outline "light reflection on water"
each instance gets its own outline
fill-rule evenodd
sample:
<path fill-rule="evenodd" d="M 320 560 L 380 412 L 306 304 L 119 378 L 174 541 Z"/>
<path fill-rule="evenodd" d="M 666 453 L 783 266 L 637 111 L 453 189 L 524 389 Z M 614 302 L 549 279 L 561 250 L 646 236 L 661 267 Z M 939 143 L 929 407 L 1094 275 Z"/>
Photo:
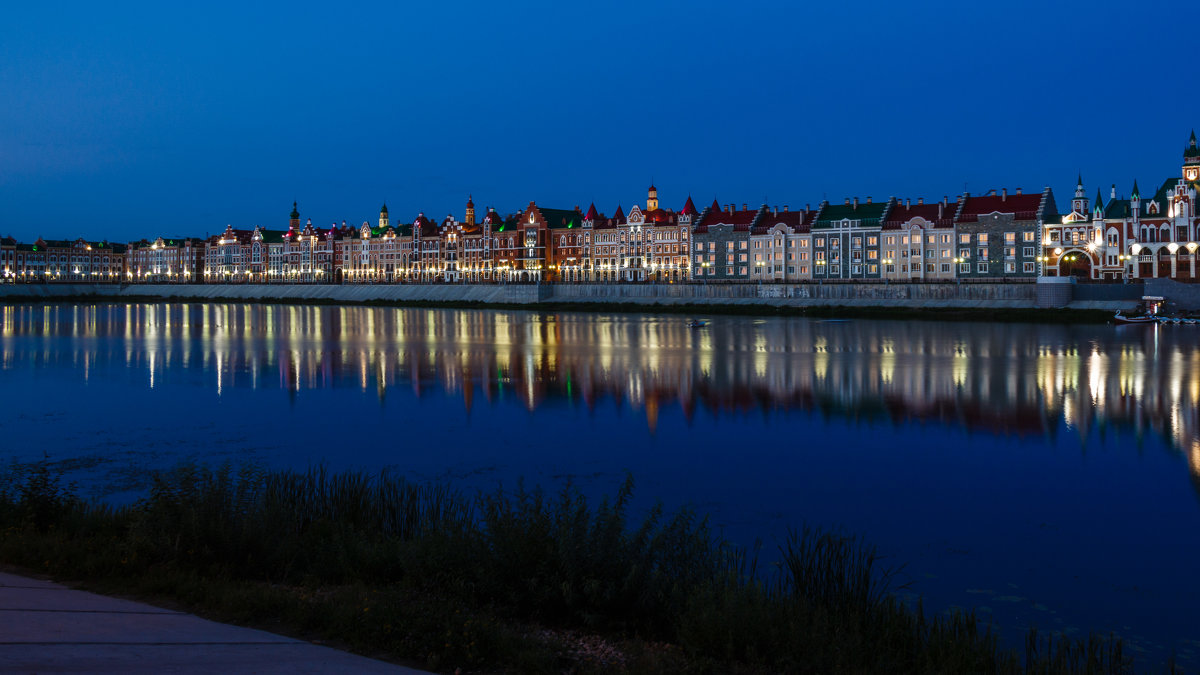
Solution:
<path fill-rule="evenodd" d="M 1156 655 L 1174 647 L 1186 661 L 1200 638 L 1188 615 L 1200 596 L 1190 574 L 1200 517 L 1200 328 L 1017 325 L 715 317 L 708 328 L 690 329 L 681 317 L 222 304 L 22 305 L 0 307 L 0 371 L 6 399 L 0 430 L 13 457 L 30 458 L 46 450 L 82 465 L 125 465 L 126 489 L 147 469 L 193 458 L 298 465 L 318 461 L 362 468 L 397 466 L 416 476 L 483 485 L 524 475 L 546 482 L 563 475 L 590 476 L 602 490 L 628 469 L 648 496 L 699 504 L 733 538 L 774 540 L 801 519 L 847 525 L 908 565 L 915 587 L 937 606 L 977 606 L 1004 626 L 1037 624 L 1043 628 L 1116 630 Z"/>

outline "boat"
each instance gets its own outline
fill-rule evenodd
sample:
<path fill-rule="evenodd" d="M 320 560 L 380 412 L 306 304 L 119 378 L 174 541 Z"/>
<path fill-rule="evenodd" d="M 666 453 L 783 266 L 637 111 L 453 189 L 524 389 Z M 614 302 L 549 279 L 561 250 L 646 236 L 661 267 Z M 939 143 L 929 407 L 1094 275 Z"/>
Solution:
<path fill-rule="evenodd" d="M 711 323 L 707 320 L 692 320 L 686 323 L 689 328 L 698 328 L 707 327 Z"/>
<path fill-rule="evenodd" d="M 1152 316 L 1125 316 L 1119 310 L 1113 317 L 1114 322 L 1118 325 L 1126 325 L 1149 324 L 1156 323 L 1159 319 Z"/>

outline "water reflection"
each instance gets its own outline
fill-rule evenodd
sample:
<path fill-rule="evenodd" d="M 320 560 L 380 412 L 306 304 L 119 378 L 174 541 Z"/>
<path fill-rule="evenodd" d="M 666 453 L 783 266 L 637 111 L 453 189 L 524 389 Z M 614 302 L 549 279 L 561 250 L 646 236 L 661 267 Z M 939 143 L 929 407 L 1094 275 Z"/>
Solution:
<path fill-rule="evenodd" d="M 100 364 L 145 370 L 148 388 L 157 387 L 165 371 L 199 369 L 218 394 L 231 388 L 278 389 L 293 394 L 306 389 L 356 387 L 385 399 L 390 389 L 405 388 L 419 396 L 435 389 L 459 396 L 467 412 L 481 399 L 490 403 L 515 398 L 531 411 L 553 398 L 593 406 L 607 398 L 642 412 L 652 432 L 664 408 L 678 405 L 689 419 L 699 406 L 715 414 L 786 409 L 815 410 L 827 416 L 882 422 L 917 421 L 1027 437 L 1051 435 L 1064 425 L 1082 436 L 1112 427 L 1162 435 L 1188 459 L 1194 484 L 1200 492 L 1200 353 L 1194 328 L 1169 326 L 1133 327 L 1015 325 L 955 323 L 718 318 L 704 329 L 688 329 L 683 318 L 486 311 L 213 304 L 137 305 L 19 305 L 0 308 L 0 368 L 71 365 L 86 381 Z"/>

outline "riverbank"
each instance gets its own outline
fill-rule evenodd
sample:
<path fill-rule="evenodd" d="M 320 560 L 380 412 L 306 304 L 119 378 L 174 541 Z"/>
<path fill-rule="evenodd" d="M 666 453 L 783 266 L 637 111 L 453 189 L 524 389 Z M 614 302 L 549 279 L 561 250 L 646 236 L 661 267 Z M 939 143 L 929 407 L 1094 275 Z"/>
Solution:
<path fill-rule="evenodd" d="M 341 304 L 464 309 L 515 309 L 556 311 L 803 316 L 822 318 L 883 318 L 936 320 L 964 320 L 1053 323 L 1104 323 L 1119 309 L 1130 310 L 1136 303 L 1125 300 L 1095 300 L 1075 302 L 1064 308 L 1037 308 L 1034 284 L 788 285 L 414 285 L 125 285 L 0 285 L 0 301 L 237 302 L 296 304 Z"/>
<path fill-rule="evenodd" d="M 627 514 L 632 481 L 596 506 L 568 486 L 555 495 L 523 488 L 466 496 L 445 485 L 416 485 L 385 475 L 219 469 L 190 466 L 155 475 L 149 496 L 131 507 L 81 503 L 44 462 L 0 472 L 0 560 L 105 591 L 166 600 L 214 618 L 335 643 L 442 671 L 524 672 L 921 672 L 1125 672 L 1131 666 L 1120 641 L 1093 637 L 1077 640 L 1030 636 L 1025 659 L 997 646 L 996 637 L 971 614 L 958 611 L 936 618 L 894 599 L 875 550 L 855 538 L 805 529 L 794 533 L 778 553 L 779 565 L 760 572 L 753 556 L 716 536 L 699 513 L 654 509 L 640 521 Z"/>

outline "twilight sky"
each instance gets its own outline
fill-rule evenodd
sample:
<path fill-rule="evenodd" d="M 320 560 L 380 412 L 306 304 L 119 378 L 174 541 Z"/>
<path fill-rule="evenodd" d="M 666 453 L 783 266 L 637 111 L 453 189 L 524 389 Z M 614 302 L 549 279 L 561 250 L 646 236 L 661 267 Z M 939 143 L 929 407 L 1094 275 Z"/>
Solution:
<path fill-rule="evenodd" d="M 594 201 L 603 212 L 642 201 L 652 179 L 665 206 L 678 209 L 690 193 L 701 206 L 712 201 L 801 205 L 851 196 L 934 198 L 995 188 L 1054 189 L 1061 208 L 1081 170 L 1090 194 L 1115 182 L 1124 195 L 1137 177 L 1145 188 L 1177 174 L 1188 132 L 1200 123 L 1195 12 L 1180 2 L 831 3 L 763 2 L 621 2 L 226 3 L 9 3 L 0 22 L 0 236 L 125 240 L 216 233 L 226 225 L 285 227 L 293 199 L 315 224 L 373 219 L 384 200 L 395 220 L 461 213 L 466 197 L 509 213 L 530 202 L 564 209 Z"/>

